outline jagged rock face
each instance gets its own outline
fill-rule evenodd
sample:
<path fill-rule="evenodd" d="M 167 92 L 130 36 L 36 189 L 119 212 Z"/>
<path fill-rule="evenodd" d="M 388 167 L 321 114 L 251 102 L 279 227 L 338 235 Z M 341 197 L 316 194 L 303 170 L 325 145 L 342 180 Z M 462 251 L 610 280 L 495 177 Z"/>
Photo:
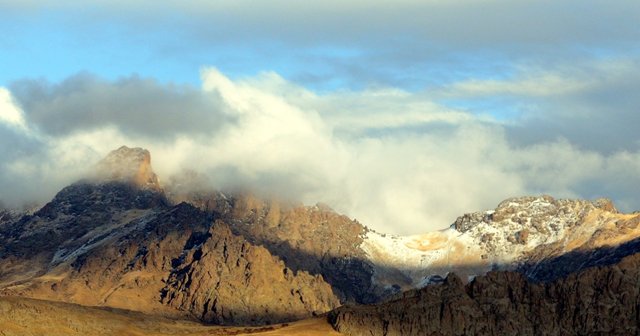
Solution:
<path fill-rule="evenodd" d="M 96 166 L 91 177 L 98 181 L 114 181 L 130 183 L 145 189 L 160 190 L 158 179 L 151 166 L 151 157 L 148 150 L 140 148 L 131 148 L 124 146 L 111 152 L 102 160 Z"/>
<path fill-rule="evenodd" d="M 316 275 L 321 275 L 333 288 L 335 293 L 345 302 L 371 303 L 388 294 L 384 288 L 376 286 L 372 280 L 374 270 L 360 246 L 365 229 L 361 224 L 335 212 L 325 205 L 305 206 L 274 200 L 264 200 L 249 194 L 242 194 L 230 196 L 217 192 L 203 190 L 189 191 L 193 188 L 179 188 L 199 179 L 197 175 L 187 174 L 187 177 L 175 182 L 179 187 L 168 187 L 174 201 L 186 201 L 206 211 L 212 212 L 224 219 L 230 226 L 233 232 L 246 238 L 252 243 L 264 246 L 273 254 L 280 257 L 288 267 L 296 271 L 303 270 Z"/>
<path fill-rule="evenodd" d="M 240 237 L 233 234 L 227 226 L 218 221 L 206 235 L 200 236 L 191 243 L 198 245 L 181 258 L 168 280 L 163 292 L 163 301 L 179 309 L 191 311 L 202 320 L 218 324 L 244 324 L 248 325 L 265 324 L 297 320 L 308 317 L 310 313 L 315 316 L 339 305 L 339 301 L 333 294 L 329 285 L 319 275 L 313 276 L 303 271 L 295 273 L 284 265 L 282 261 L 272 255 L 265 248 L 252 245 Z"/>
<path fill-rule="evenodd" d="M 322 205 L 309 207 L 288 205 L 274 200 L 265 201 L 246 195 L 233 200 L 230 205 L 231 210 L 225 216 L 232 225 L 232 230 L 257 244 L 263 245 L 275 254 L 281 257 L 289 267 L 295 270 L 305 270 L 313 274 L 321 274 L 334 288 L 343 301 L 368 303 L 377 301 L 379 293 L 375 292 L 371 281 L 373 270 L 368 263 L 364 254 L 359 248 L 364 227 L 355 221 L 336 213 L 328 207 Z"/>
<path fill-rule="evenodd" d="M 200 319 L 205 322 L 232 324 L 260 324 L 293 320 L 320 314 L 335 308 L 339 302 L 322 278 L 303 272 L 294 273 L 264 248 L 254 246 L 241 237 L 232 234 L 227 225 L 219 221 L 212 225 L 211 216 L 185 203 L 173 207 L 157 209 L 138 214 L 112 231 L 106 228 L 72 251 L 62 247 L 54 252 L 47 271 L 4 288 L 2 293 L 78 303 L 88 305 L 108 306 L 176 317 L 180 316 Z"/>
<path fill-rule="evenodd" d="M 87 233 L 100 226 L 112 224 L 129 211 L 140 211 L 167 206 L 167 202 L 162 194 L 148 190 L 140 190 L 133 186 L 116 182 L 111 182 L 97 185 L 84 182 L 80 182 L 65 188 L 56 195 L 54 199 L 32 215 L 25 216 L 0 230 L 0 239 L 3 243 L 0 247 L 1 255 L 23 256 L 28 257 L 40 253 L 49 251 L 55 247 L 69 245 L 69 249 L 85 242 Z"/>
<path fill-rule="evenodd" d="M 451 275 L 442 283 L 406 293 L 402 298 L 374 306 L 342 307 L 331 313 L 329 319 L 337 330 L 347 335 L 395 336 L 400 335 L 626 335 L 639 334 L 640 274 L 640 253 L 625 258 L 618 264 L 605 267 L 591 268 L 547 284 L 530 283 L 523 274 L 516 272 L 490 272 L 485 276 L 481 276 L 465 286 L 457 276 Z"/>
<path fill-rule="evenodd" d="M 0 208 L 0 227 L 4 226 L 2 225 L 7 225 L 15 221 L 20 217 L 21 217 L 21 214 L 15 211 L 13 211 L 5 209 Z"/>
<path fill-rule="evenodd" d="M 2 212 L 3 223 L 0 227 L 0 293 L 63 301 L 89 305 L 115 307 L 174 317 L 185 316 L 212 323 L 237 324 L 260 324 L 294 320 L 324 313 L 336 307 L 340 302 L 322 277 L 299 270 L 293 271 L 268 251 L 231 232 L 228 225 L 219 220 L 213 225 L 216 214 L 203 212 L 185 203 L 170 206 L 151 168 L 149 152 L 144 149 L 123 147 L 112 152 L 98 164 L 89 179 L 78 182 L 60 191 L 53 200 L 32 215 L 26 215 L 17 220 L 9 213 Z"/>

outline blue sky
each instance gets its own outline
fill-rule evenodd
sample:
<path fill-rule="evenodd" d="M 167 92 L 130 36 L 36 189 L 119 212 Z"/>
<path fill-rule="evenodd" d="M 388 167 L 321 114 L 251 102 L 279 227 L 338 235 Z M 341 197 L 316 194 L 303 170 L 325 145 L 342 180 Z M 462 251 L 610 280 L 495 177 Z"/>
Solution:
<path fill-rule="evenodd" d="M 0 189 L 24 191 L 0 195 L 0 201 L 13 204 L 42 194 L 38 188 L 29 191 L 29 180 L 48 181 L 44 199 L 82 173 L 77 169 L 125 142 L 183 159 L 158 163 L 158 169 L 169 176 L 195 158 L 178 151 L 218 157 L 198 162 L 217 186 L 253 188 L 310 202 L 323 201 L 384 231 L 412 233 L 445 226 L 459 213 L 491 207 L 505 197 L 544 192 L 560 197 L 611 197 L 625 210 L 640 209 L 640 199 L 635 195 L 640 179 L 633 169 L 640 166 L 640 99 L 636 93 L 640 87 L 640 1 L 425 0 L 304 2 L 287 0 L 261 1 L 74 1 L 0 1 L 0 138 L 6 145 L 0 151 L 5 157 Z M 237 153 L 226 152 L 219 146 L 235 146 Z M 299 131 L 282 128 L 283 124 L 298 125 Z M 271 152 L 256 152 L 257 148 L 271 148 Z M 442 213 L 442 204 L 454 204 Z"/>
<path fill-rule="evenodd" d="M 59 81 L 80 71 L 88 71 L 109 79 L 135 74 L 152 77 L 164 82 L 189 83 L 199 87 L 199 69 L 206 65 L 215 66 L 232 77 L 251 76 L 261 71 L 274 71 L 289 79 L 318 90 L 360 88 L 379 85 L 418 90 L 468 78 L 504 78 L 512 75 L 515 68 L 532 64 L 553 66 L 569 61 L 638 56 L 637 4 L 633 1 L 561 1 L 413 1 L 400 1 L 352 1 L 302 5 L 289 1 L 260 2 L 236 1 L 137 2 L 132 3 L 99 1 L 85 2 L 63 1 L 3 2 L 0 26 L 3 32 L 0 79 L 2 86 L 25 77 L 42 77 L 52 81 Z"/>

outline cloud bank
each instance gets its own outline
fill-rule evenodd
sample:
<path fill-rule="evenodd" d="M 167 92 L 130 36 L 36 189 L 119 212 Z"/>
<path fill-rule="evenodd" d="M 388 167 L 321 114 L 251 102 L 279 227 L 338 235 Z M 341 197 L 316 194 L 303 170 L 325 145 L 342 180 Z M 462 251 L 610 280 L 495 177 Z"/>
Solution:
<path fill-rule="evenodd" d="M 187 167 L 205 173 L 217 189 L 242 188 L 303 201 L 309 205 L 321 201 L 379 231 L 404 234 L 419 233 L 448 226 L 462 213 L 491 208 L 507 197 L 544 193 L 559 197 L 611 197 L 624 210 L 640 209 L 637 191 L 640 184 L 640 133 L 636 133 L 638 103 L 630 88 L 639 86 L 636 61 L 620 60 L 551 69 L 527 68 L 507 80 L 461 81 L 431 90 L 412 92 L 392 87 L 347 91 L 313 92 L 272 72 L 233 80 L 214 67 L 201 70 L 202 88 L 164 84 L 148 78 L 133 76 L 110 82 L 84 72 L 58 83 L 25 79 L 0 90 L 0 190 L 0 200 L 10 204 L 47 200 L 60 188 L 74 180 L 109 151 L 123 145 L 147 147 L 151 152 L 154 168 L 163 180 Z M 527 105 L 515 116 L 503 118 L 453 107 L 466 101 L 512 99 Z"/>

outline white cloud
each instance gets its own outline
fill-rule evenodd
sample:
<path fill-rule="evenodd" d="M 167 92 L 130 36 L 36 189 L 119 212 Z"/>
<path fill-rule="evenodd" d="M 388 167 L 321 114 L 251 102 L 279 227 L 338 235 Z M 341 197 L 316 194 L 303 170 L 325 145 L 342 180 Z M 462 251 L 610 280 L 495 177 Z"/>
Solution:
<path fill-rule="evenodd" d="M 14 127 L 22 131 L 26 131 L 27 127 L 22 112 L 12 99 L 11 93 L 7 89 L 0 87 L 0 123 L 4 123 L 9 126 Z"/>
<path fill-rule="evenodd" d="M 184 113 L 184 118 L 196 118 L 197 123 L 177 120 L 179 132 L 164 123 L 154 123 L 152 118 L 162 118 L 155 99 L 135 100 L 134 121 L 150 120 L 149 124 L 132 127 L 123 122 L 121 111 L 111 111 L 127 103 L 122 99 L 115 105 L 108 104 L 120 95 L 122 83 L 100 83 L 104 93 L 96 98 L 102 103 L 101 123 L 87 123 L 79 110 L 58 109 L 60 99 L 40 100 L 34 112 L 26 109 L 21 119 L 27 128 L 45 130 L 46 118 L 32 118 L 31 113 L 42 115 L 55 110 L 55 117 L 70 122 L 71 133 L 45 132 L 38 133 L 38 143 L 28 148 L 7 152 L 8 159 L 0 165 L 0 182 L 4 198 L 15 196 L 15 190 L 21 190 L 19 201 L 40 194 L 50 196 L 109 151 L 123 144 L 146 147 L 152 152 L 153 164 L 163 181 L 184 167 L 203 171 L 217 188 L 244 188 L 267 194 L 302 200 L 306 203 L 324 202 L 382 232 L 417 233 L 445 227 L 462 213 L 491 208 L 505 198 L 534 193 L 546 193 L 561 197 L 612 197 L 627 210 L 640 207 L 636 192 L 640 179 L 636 173 L 640 164 L 640 153 L 636 150 L 602 153 L 559 137 L 547 137 L 530 145 L 513 145 L 509 125 L 445 107 L 430 99 L 428 94 L 385 88 L 357 91 L 340 91 L 318 94 L 287 81 L 272 72 L 249 78 L 232 80 L 213 67 L 202 70 L 203 90 L 161 101 L 173 107 L 172 99 L 182 102 L 193 99 L 210 103 L 198 103 L 194 112 Z M 69 106 L 91 104 L 96 92 L 67 85 L 52 91 L 78 96 Z M 140 90 L 150 99 L 154 94 L 171 97 L 174 87 L 128 84 L 129 96 Z M 9 101 L 9 110 L 17 109 L 14 101 Z M 92 88 L 94 81 L 80 81 Z M 461 97 L 469 93 L 461 89 Z M 175 118 L 175 111 L 166 111 Z"/>
<path fill-rule="evenodd" d="M 534 67 L 527 67 L 521 66 L 513 76 L 505 79 L 471 79 L 458 82 L 435 91 L 435 95 L 440 95 L 446 97 L 461 97 L 470 98 L 495 95 L 509 95 L 530 98 L 563 97 L 595 89 L 626 78 L 631 74 L 637 73 L 638 60 L 627 58 L 616 58 L 612 59 L 582 61 L 564 65 L 549 69 Z"/>

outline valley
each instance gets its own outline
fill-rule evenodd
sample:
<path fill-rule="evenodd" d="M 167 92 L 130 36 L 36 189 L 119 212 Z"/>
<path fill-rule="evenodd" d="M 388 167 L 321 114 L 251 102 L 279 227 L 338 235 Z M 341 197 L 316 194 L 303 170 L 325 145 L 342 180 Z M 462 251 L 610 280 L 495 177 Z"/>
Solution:
<path fill-rule="evenodd" d="M 247 335 L 300 336 L 306 335 L 313 336 L 337 336 L 341 334 L 333 330 L 329 323 L 323 317 L 286 324 L 282 324 L 258 327 L 232 327 L 206 326 L 190 321 L 168 319 L 120 309 L 88 307 L 74 304 L 41 300 L 0 296 L 0 336 L 26 336 L 35 335 L 68 336 L 92 335 L 99 336 L 117 335 L 128 336 L 166 336 L 170 335 L 199 336 Z"/>

